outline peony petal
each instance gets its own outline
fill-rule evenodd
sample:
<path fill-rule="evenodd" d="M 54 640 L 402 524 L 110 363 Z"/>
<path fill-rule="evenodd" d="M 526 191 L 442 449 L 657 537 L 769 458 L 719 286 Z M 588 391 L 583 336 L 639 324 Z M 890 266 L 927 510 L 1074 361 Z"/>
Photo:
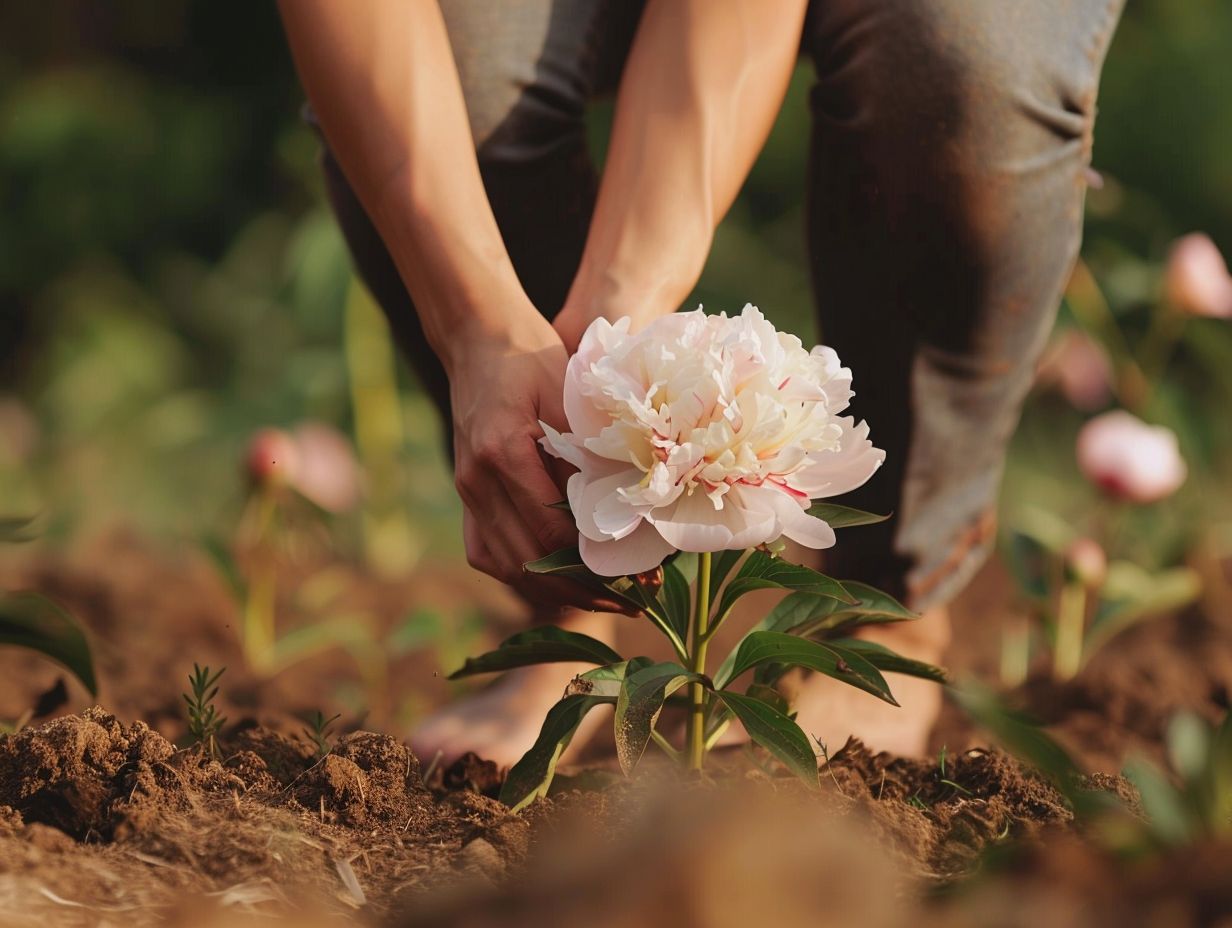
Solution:
<path fill-rule="evenodd" d="M 595 521 L 596 512 L 607 497 L 615 495 L 617 502 L 612 505 L 624 505 L 632 513 L 635 509 L 616 493 L 619 489 L 637 484 L 642 478 L 641 472 L 631 466 L 617 473 L 596 477 L 584 472 L 572 476 L 568 483 L 570 506 L 579 531 L 584 536 L 597 541 L 607 540 L 611 537 L 610 533 L 603 530 Z M 616 521 L 611 511 L 605 508 L 609 523 Z"/>
<path fill-rule="evenodd" d="M 743 549 L 773 540 L 776 535 L 776 515 L 769 509 L 749 511 L 739 503 L 739 496 L 734 492 L 725 497 L 723 509 L 716 510 L 713 503 L 705 493 L 697 491 L 683 496 L 671 507 L 651 511 L 646 517 L 669 543 L 681 550 L 698 552 Z"/>
<path fill-rule="evenodd" d="M 652 570 L 675 550 L 650 524 L 645 522 L 629 535 L 619 540 L 597 541 L 584 536 L 580 538 L 579 548 L 583 561 L 589 569 L 600 576 L 615 577 L 640 573 Z"/>
<path fill-rule="evenodd" d="M 861 422 L 857 425 L 852 417 L 836 419 L 843 432 L 839 450 L 812 453 L 809 457 L 810 462 L 792 475 L 789 481 L 790 486 L 812 498 L 830 497 L 848 492 L 864 484 L 884 462 L 885 452 L 874 447 L 868 437 L 869 429 L 867 423 Z"/>
<path fill-rule="evenodd" d="M 540 419 L 539 424 L 544 431 L 544 435 L 540 440 L 541 446 L 550 454 L 567 462 L 580 469 L 584 466 L 583 450 L 575 444 L 567 437 Z"/>

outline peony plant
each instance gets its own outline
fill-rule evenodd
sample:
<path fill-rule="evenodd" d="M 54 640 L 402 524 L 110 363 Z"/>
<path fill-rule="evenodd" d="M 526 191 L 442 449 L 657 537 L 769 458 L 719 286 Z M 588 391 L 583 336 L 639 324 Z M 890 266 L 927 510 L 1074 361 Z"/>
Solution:
<path fill-rule="evenodd" d="M 851 375 L 828 346 L 806 350 L 797 337 L 779 332 L 750 304 L 737 317 L 708 316 L 700 310 L 664 317 L 631 334 L 629 320 L 596 320 L 587 330 L 566 371 L 564 407 L 570 431 L 562 433 L 543 422 L 543 448 L 577 468 L 567 484 L 567 505 L 577 524 L 580 544 L 525 566 L 532 573 L 564 576 L 605 591 L 649 619 L 670 643 L 676 661 L 625 658 L 597 639 L 546 625 L 516 634 L 491 652 L 468 660 L 453 678 L 548 662 L 589 662 L 598 666 L 575 679 L 548 715 L 534 747 L 510 770 L 501 798 L 517 809 L 547 792 L 559 757 L 586 713 L 601 704 L 614 704 L 617 757 L 624 772 L 631 773 L 652 741 L 689 770 L 697 771 L 730 722 L 738 719 L 750 737 L 806 782 L 817 784 L 817 755 L 774 685 L 790 668 L 800 667 L 831 676 L 896 706 L 883 670 L 943 681 L 942 671 L 851 635 L 860 625 L 911 620 L 917 617 L 890 596 L 858 582 L 837 580 L 781 557 L 787 539 L 816 550 L 834 545 L 836 528 L 874 523 L 886 518 L 824 501 L 866 483 L 885 457 L 870 441 L 868 425 L 840 415 L 852 398 Z M 768 587 L 789 592 L 716 667 L 710 667 L 708 646 L 743 594 Z M 675 746 L 656 726 L 665 701 L 687 686 L 685 743 Z"/>

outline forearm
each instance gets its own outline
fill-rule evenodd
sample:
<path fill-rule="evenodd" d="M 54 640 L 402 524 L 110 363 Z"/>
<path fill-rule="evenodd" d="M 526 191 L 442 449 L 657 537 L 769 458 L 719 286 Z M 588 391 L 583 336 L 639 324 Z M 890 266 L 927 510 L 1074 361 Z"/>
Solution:
<path fill-rule="evenodd" d="M 805 0 L 650 0 L 628 59 L 617 99 L 612 138 L 584 256 L 564 311 L 566 325 L 584 323 L 597 316 L 634 315 L 635 322 L 676 309 L 693 287 L 705 263 L 716 226 L 731 205 L 761 149 L 779 109 L 796 60 L 806 5 Z"/>
<path fill-rule="evenodd" d="M 296 65 L 331 149 L 387 246 L 414 301 L 430 344 L 448 367 L 457 346 L 508 331 L 534 312 L 520 287 L 483 188 L 460 85 L 440 10 L 435 0 L 280 0 L 280 9 Z"/>

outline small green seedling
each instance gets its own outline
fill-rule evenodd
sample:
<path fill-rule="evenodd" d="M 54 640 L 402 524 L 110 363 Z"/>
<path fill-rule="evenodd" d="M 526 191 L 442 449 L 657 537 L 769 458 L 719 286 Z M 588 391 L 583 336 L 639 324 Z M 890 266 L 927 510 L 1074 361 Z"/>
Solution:
<path fill-rule="evenodd" d="M 330 739 L 334 723 L 341 717 L 340 713 L 328 718 L 319 710 L 315 710 L 308 720 L 308 724 L 304 729 L 304 735 L 315 747 L 315 759 L 320 759 L 329 753 L 332 747 Z"/>
<path fill-rule="evenodd" d="M 202 667 L 194 663 L 194 671 L 189 677 L 191 695 L 187 693 L 181 694 L 187 705 L 188 726 L 190 735 L 196 744 L 200 745 L 213 757 L 217 759 L 220 755 L 217 738 L 227 718 L 219 716 L 213 702 L 219 691 L 217 682 L 225 671 L 225 667 L 212 674 L 208 666 Z"/>

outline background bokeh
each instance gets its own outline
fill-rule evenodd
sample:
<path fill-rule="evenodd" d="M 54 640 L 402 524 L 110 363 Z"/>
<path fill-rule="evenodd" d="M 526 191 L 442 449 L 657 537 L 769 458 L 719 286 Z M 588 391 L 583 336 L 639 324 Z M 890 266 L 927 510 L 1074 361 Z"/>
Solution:
<path fill-rule="evenodd" d="M 458 510 L 431 409 L 382 336 L 379 315 L 354 281 L 340 236 L 323 202 L 314 137 L 300 119 L 301 96 L 272 5 L 172 0 L 104 3 L 52 1 L 0 6 L 0 512 L 39 512 L 45 542 L 61 545 L 120 522 L 148 536 L 189 541 L 230 535 L 247 492 L 240 468 L 247 439 L 258 427 L 321 419 L 355 439 L 368 490 L 361 510 L 333 518 L 331 529 L 340 556 L 410 570 L 425 553 L 461 558 Z M 1151 336 L 1169 244 L 1182 233 L 1204 229 L 1227 253 L 1232 250 L 1232 84 L 1232 5 L 1224 0 L 1133 0 L 1118 33 L 1105 70 L 1094 160 L 1106 183 L 1090 194 L 1083 266 L 1097 285 L 1071 293 L 1058 324 L 1135 346 Z M 1190 322 L 1136 406 L 1142 417 L 1174 427 L 1191 466 L 1191 479 L 1174 504 L 1133 514 L 1128 536 L 1138 558 L 1158 566 L 1178 561 L 1197 534 L 1222 532 L 1231 519 L 1232 321 Z M 754 300 L 779 324 L 804 334 L 813 331 L 801 232 L 808 68 L 801 65 L 773 135 L 717 240 L 696 297 L 711 307 L 733 309 Z M 1005 490 L 1006 522 L 1024 501 L 1074 520 L 1101 518 L 1094 492 L 1077 477 L 1073 439 L 1085 416 L 1056 391 L 1042 390 L 1032 397 L 1015 444 Z M 602 142 L 606 109 L 599 105 L 594 118 L 596 145 Z"/>

